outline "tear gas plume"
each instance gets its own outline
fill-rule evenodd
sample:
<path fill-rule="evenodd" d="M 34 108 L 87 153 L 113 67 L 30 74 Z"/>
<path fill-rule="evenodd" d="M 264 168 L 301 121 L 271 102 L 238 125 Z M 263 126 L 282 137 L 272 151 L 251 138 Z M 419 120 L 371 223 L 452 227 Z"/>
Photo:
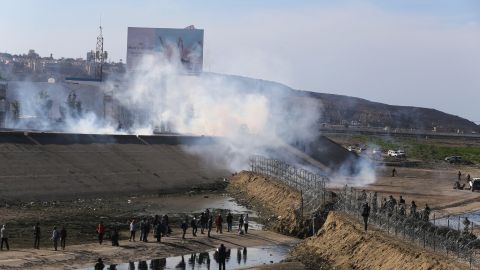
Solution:
<path fill-rule="evenodd" d="M 251 155 L 271 156 L 272 151 L 295 143 L 315 140 L 318 135 L 321 104 L 316 100 L 304 95 L 295 94 L 281 85 L 261 81 L 255 82 L 237 77 L 205 73 L 192 75 L 182 70 L 182 65 L 171 61 L 172 57 L 167 60 L 155 55 L 146 55 L 135 70 L 128 72 L 122 80 L 110 80 L 105 83 L 100 95 L 88 98 L 92 91 L 76 90 L 60 91 L 61 86 L 50 87 L 47 91 L 38 89 L 31 85 L 26 85 L 11 98 L 21 101 L 20 115 L 36 115 L 34 123 L 26 121 L 10 122 L 10 126 L 16 128 L 31 128 L 34 124 L 34 129 L 78 133 L 105 134 L 126 134 L 149 135 L 157 131 L 221 137 L 218 144 L 206 146 L 184 146 L 186 151 L 202 157 L 210 166 L 214 165 L 234 171 L 248 168 L 248 162 Z M 119 119 L 108 119 L 103 116 L 103 100 L 104 93 L 112 93 L 113 103 L 120 116 L 124 118 L 122 126 L 118 124 Z M 286 162 L 297 163 L 294 157 Z M 364 175 L 373 180 L 375 175 Z"/>

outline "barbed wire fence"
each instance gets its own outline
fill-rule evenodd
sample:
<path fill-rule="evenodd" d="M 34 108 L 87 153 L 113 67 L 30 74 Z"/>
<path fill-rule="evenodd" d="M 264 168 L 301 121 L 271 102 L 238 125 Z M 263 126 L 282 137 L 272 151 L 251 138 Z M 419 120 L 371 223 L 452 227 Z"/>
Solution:
<path fill-rule="evenodd" d="M 334 201 L 334 209 L 348 214 L 363 223 L 362 211 L 364 203 L 368 202 L 371 208 L 368 223 L 373 225 L 389 234 L 399 238 L 413 242 L 422 247 L 466 261 L 472 267 L 480 267 L 480 253 L 476 250 L 480 249 L 480 240 L 474 235 L 475 224 L 471 222 L 465 222 L 466 215 L 451 216 L 445 213 L 428 211 L 424 209 L 419 211 L 404 204 L 397 203 L 382 197 L 378 198 L 376 193 L 369 193 L 345 185 L 335 196 L 328 197 L 327 183 L 330 181 L 326 175 L 313 173 L 301 168 L 296 167 L 280 160 L 266 158 L 261 156 L 252 156 L 250 160 L 251 171 L 260 174 L 272 177 L 301 192 L 302 196 L 302 215 L 314 215 L 329 199 Z M 315 226 L 313 226 L 313 233 L 315 233 Z"/>

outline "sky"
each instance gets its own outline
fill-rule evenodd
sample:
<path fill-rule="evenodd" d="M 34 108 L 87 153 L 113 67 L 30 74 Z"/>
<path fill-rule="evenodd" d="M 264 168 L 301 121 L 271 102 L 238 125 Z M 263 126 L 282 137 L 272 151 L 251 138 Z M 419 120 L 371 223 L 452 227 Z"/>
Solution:
<path fill-rule="evenodd" d="M 126 52 L 127 26 L 182 28 L 192 24 L 205 31 L 204 71 L 241 75 L 284 83 L 296 89 L 353 96 L 394 105 L 405 105 L 432 108 L 463 117 L 480 124 L 480 0 L 392 0 L 348 1 L 224 0 L 155 0 L 120 1 L 116 0 L 96 1 L 92 0 L 72 1 L 50 0 L 2 0 L 0 22 L 0 52 L 24 53 L 33 48 L 43 57 L 53 53 L 54 57 L 85 57 L 87 51 L 94 49 L 100 20 L 103 28 L 104 46 L 113 61 L 125 60 Z"/>

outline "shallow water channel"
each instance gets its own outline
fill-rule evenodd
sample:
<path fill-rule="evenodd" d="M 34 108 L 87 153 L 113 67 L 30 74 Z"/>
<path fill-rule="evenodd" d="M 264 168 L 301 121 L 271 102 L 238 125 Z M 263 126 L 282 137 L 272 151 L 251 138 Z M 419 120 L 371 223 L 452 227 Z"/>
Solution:
<path fill-rule="evenodd" d="M 182 269 L 196 269 L 200 270 L 213 269 L 218 269 L 218 262 L 215 255 L 215 250 L 199 253 L 195 253 L 178 256 L 141 261 L 124 263 L 115 265 L 105 265 L 105 269 L 132 270 L 139 270 Z M 262 265 L 267 264 L 277 263 L 285 259 L 291 246 L 285 245 L 268 245 L 266 246 L 235 248 L 231 249 L 227 255 L 226 265 L 226 269 L 237 269 Z M 80 270 L 94 270 L 94 266 L 86 268 Z"/>

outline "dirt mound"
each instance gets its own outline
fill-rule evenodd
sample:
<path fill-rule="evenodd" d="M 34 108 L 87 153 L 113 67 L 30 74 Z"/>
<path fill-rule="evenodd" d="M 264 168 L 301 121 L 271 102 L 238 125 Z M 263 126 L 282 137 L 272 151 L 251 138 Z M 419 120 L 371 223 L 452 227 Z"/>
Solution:
<path fill-rule="evenodd" d="M 332 265 L 341 269 L 416 269 L 469 269 L 466 265 L 461 264 L 452 259 L 444 257 L 398 239 L 391 237 L 380 231 L 373 228 L 367 233 L 363 231 L 362 225 L 355 221 L 345 214 L 336 212 L 330 212 L 324 225 L 317 235 L 306 240 L 299 244 L 292 253 L 293 257 L 300 259 L 304 257 L 311 257 L 312 253 L 328 260 Z"/>
<path fill-rule="evenodd" d="M 233 176 L 228 188 L 230 193 L 236 197 L 241 199 L 248 204 L 253 204 L 254 208 L 259 209 L 264 214 L 261 216 L 269 216 L 268 225 L 276 231 L 290 235 L 297 235 L 300 233 L 299 226 L 300 221 L 299 210 L 301 202 L 301 196 L 299 192 L 293 190 L 287 186 L 275 179 L 257 175 L 250 172 L 242 172 Z"/>

